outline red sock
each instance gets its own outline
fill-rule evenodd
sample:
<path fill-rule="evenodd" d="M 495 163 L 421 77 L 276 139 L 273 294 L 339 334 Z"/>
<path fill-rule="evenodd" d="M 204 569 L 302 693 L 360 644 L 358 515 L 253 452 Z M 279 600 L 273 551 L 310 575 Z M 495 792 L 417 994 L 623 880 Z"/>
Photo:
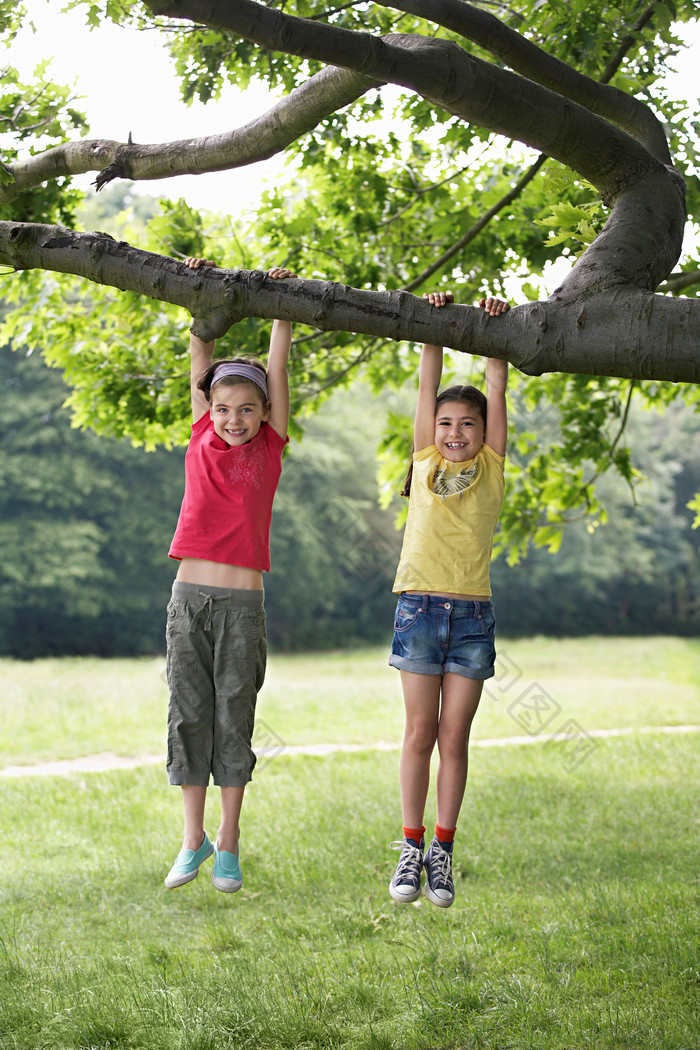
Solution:
<path fill-rule="evenodd" d="M 454 841 L 456 830 L 456 828 L 448 829 L 442 827 L 436 823 L 435 828 L 435 835 L 439 842 L 444 843 L 450 843 Z"/>
<path fill-rule="evenodd" d="M 402 830 L 405 838 L 414 840 L 419 843 L 424 835 L 426 828 L 422 827 L 418 829 L 408 828 L 404 826 Z"/>

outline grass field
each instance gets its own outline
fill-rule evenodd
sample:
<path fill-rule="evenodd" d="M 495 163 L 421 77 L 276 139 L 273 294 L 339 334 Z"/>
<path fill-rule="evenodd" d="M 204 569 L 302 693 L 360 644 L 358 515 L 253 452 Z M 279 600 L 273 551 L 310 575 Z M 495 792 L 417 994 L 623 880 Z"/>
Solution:
<path fill-rule="evenodd" d="M 460 1048 L 697 1050 L 699 1043 L 697 808 L 698 734 L 648 732 L 603 738 L 571 772 L 549 733 L 570 718 L 588 730 L 698 723 L 698 645 L 684 640 L 591 640 L 572 643 L 541 640 L 509 647 L 495 692 L 481 707 L 477 737 L 521 736 L 517 698 L 544 695 L 558 705 L 556 716 L 534 745 L 474 749 L 455 867 L 458 899 L 447 912 L 421 900 L 410 906 L 393 905 L 386 890 L 397 855 L 386 847 L 398 832 L 397 754 L 370 750 L 321 756 L 282 754 L 263 768 L 247 793 L 241 854 L 246 882 L 238 895 L 217 894 L 209 882 L 209 862 L 196 882 L 168 893 L 161 883 L 178 845 L 181 801 L 160 767 L 60 777 L 0 778 L 0 1047 L 5 1050 L 203 1050 L 353 1048 L 368 1050 Z M 160 661 L 83 661 L 2 662 L 3 766 L 108 750 L 121 753 L 161 752 L 165 703 Z M 289 745 L 325 741 L 365 743 L 401 738 L 401 713 L 397 678 L 379 651 L 273 659 L 261 709 L 265 720 Z M 207 830 L 216 828 L 216 793 L 212 791 Z"/>
<path fill-rule="evenodd" d="M 523 717 L 517 701 L 542 691 L 561 711 L 547 728 L 552 731 L 571 718 L 585 730 L 685 724 L 699 721 L 700 643 L 685 639 L 594 639 L 509 641 L 501 644 L 496 678 L 489 683 L 472 733 L 475 740 L 523 735 Z M 167 697 L 163 659 L 121 660 L 71 658 L 28 662 L 0 660 L 0 768 L 11 763 L 23 765 L 108 751 L 119 755 L 160 754 L 164 749 Z M 258 718 L 286 744 L 400 742 L 404 721 L 398 671 L 388 666 L 388 647 L 317 655 L 271 655 L 258 709 Z"/>

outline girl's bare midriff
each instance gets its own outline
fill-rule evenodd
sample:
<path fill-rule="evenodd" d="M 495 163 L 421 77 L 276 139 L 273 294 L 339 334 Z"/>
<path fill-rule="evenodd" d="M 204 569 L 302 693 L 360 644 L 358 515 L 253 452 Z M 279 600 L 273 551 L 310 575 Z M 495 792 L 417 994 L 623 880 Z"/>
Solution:
<path fill-rule="evenodd" d="M 205 560 L 189 558 L 182 558 L 175 578 L 180 582 L 215 587 L 246 590 L 263 590 L 262 572 L 256 569 Z"/>

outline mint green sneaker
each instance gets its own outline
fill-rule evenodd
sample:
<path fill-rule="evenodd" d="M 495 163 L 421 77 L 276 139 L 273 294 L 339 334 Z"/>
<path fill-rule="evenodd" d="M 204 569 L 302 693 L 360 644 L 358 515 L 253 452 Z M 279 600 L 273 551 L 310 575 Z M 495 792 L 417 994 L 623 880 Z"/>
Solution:
<path fill-rule="evenodd" d="M 242 885 L 243 880 L 238 855 L 218 849 L 218 838 L 214 848 L 215 856 L 211 879 L 212 883 L 217 890 L 230 893 L 238 891 Z"/>
<path fill-rule="evenodd" d="M 205 831 L 201 847 L 195 851 L 188 849 L 181 850 L 165 880 L 165 886 L 169 889 L 183 885 L 197 877 L 200 865 L 214 853 L 214 847 Z"/>

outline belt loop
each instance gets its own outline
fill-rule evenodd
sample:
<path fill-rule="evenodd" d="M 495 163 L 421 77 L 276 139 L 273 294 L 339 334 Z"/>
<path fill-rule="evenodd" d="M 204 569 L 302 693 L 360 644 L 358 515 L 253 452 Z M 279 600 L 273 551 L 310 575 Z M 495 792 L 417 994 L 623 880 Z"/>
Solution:
<path fill-rule="evenodd" d="M 422 609 L 425 613 L 428 609 L 429 605 L 429 599 L 430 601 L 429 595 L 425 594 L 422 597 Z"/>
<path fill-rule="evenodd" d="M 474 602 L 474 618 L 481 618 L 480 609 L 480 604 L 478 601 Z"/>

